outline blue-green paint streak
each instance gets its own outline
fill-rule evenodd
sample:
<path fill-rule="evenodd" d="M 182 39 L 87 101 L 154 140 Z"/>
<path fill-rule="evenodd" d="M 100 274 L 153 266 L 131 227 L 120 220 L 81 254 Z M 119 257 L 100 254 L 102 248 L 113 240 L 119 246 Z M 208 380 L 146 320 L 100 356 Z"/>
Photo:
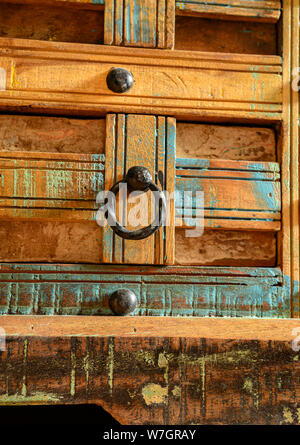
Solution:
<path fill-rule="evenodd" d="M 139 304 L 133 315 L 207 316 L 252 317 L 290 317 L 290 300 L 282 285 L 281 277 L 277 269 L 256 269 L 257 276 L 229 276 L 231 268 L 218 268 L 214 269 L 218 276 L 200 275 L 193 276 L 189 274 L 184 275 L 170 274 L 161 275 L 156 273 L 131 275 L 127 273 L 105 273 L 106 268 L 102 266 L 71 266 L 86 272 L 70 271 L 68 266 L 27 265 L 9 265 L 5 264 L 1 273 L 1 297 L 0 314 L 80 315 L 107 315 L 111 314 L 108 304 L 108 298 L 111 293 L 123 286 L 132 290 L 137 296 Z M 247 268 L 241 268 L 234 271 L 238 274 L 252 272 Z M 213 268 L 196 268 L 198 275 L 200 270 L 208 272 Z M 227 276 L 221 276 L 222 272 L 227 272 Z M 94 273 L 86 273 L 92 268 Z M 259 270 L 265 275 L 260 277 Z"/>

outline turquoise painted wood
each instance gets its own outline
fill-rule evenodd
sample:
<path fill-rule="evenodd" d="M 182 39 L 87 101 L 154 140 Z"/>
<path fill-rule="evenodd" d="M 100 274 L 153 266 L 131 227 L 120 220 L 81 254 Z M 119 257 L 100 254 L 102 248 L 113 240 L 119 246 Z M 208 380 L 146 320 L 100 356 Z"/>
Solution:
<path fill-rule="evenodd" d="M 112 315 L 107 301 L 111 293 L 120 288 L 129 288 L 137 295 L 139 304 L 133 315 L 166 316 L 266 317 L 281 318 L 290 316 L 290 301 L 283 288 L 281 270 L 274 268 L 218 268 L 200 267 L 186 268 L 182 267 L 126 266 L 53 265 L 37 264 L 9 264 L 1 263 L 0 268 L 0 314 L 47 315 Z"/>
<path fill-rule="evenodd" d="M 279 164 L 274 162 L 260 162 L 196 159 L 176 158 L 176 198 L 175 205 L 177 218 L 182 218 L 187 226 L 195 226 L 195 218 L 202 198 L 204 210 L 203 214 L 207 226 L 211 228 L 228 228 L 228 222 L 232 223 L 232 228 L 241 229 L 280 230 L 281 210 L 281 192 Z M 203 197 L 195 193 L 203 191 Z"/>
<path fill-rule="evenodd" d="M 0 156 L 0 219 L 22 219 L 72 221 L 91 221 L 101 216 L 97 211 L 102 201 L 97 203 L 97 194 L 104 190 L 104 179 L 107 190 L 115 182 L 126 175 L 128 161 L 144 165 L 148 150 L 153 149 L 153 167 L 154 175 L 161 183 L 161 187 L 170 191 L 170 186 L 165 181 L 174 181 L 171 176 L 176 174 L 176 182 L 175 207 L 178 226 L 184 220 L 185 225 L 192 227 L 196 224 L 197 209 L 202 208 L 206 226 L 212 228 L 228 228 L 229 222 L 232 229 L 257 230 L 280 230 L 281 210 L 281 197 L 279 164 L 271 162 L 255 162 L 194 159 L 176 159 L 176 173 L 174 172 L 175 127 L 171 124 L 167 126 L 164 118 L 160 118 L 157 128 L 153 123 L 153 131 L 148 131 L 149 141 L 143 145 L 144 155 L 129 157 L 130 144 L 123 134 L 111 149 L 116 151 L 112 159 L 105 160 L 104 154 L 79 155 L 67 154 L 32 154 L 25 152 L 2 152 Z M 112 261 L 112 234 L 110 228 L 104 237 L 104 250 L 108 252 L 108 262 Z M 203 202 L 199 201 L 196 192 L 203 192 Z M 127 146 L 127 159 L 125 155 L 125 141 Z M 109 168 L 104 177 L 104 171 Z M 114 174 L 115 169 L 118 175 Z"/>

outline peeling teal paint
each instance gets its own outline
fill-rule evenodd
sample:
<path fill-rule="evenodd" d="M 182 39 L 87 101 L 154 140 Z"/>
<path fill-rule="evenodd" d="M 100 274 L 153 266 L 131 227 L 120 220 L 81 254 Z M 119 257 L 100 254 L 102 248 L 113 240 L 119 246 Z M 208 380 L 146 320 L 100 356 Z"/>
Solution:
<path fill-rule="evenodd" d="M 128 273 L 128 266 L 114 268 L 120 272 L 111 273 L 109 267 L 101 266 L 75 265 L 71 266 L 4 264 L 0 266 L 0 315 L 10 314 L 73 315 L 112 315 L 107 302 L 109 295 L 122 286 L 129 288 L 137 295 L 139 303 L 133 315 L 171 316 L 262 317 L 286 318 L 290 316 L 290 297 L 282 285 L 282 277 L 278 269 L 256 268 L 215 268 L 195 267 L 187 274 L 165 273 L 166 268 L 157 268 L 151 274 L 146 267 Z M 171 268 L 174 272 L 179 269 Z M 141 272 L 145 268 L 145 275 Z"/>

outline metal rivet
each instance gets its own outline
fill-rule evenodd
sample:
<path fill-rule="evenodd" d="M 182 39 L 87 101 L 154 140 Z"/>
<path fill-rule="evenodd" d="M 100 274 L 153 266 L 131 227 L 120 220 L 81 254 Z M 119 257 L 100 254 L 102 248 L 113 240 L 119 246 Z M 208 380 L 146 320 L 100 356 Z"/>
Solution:
<path fill-rule="evenodd" d="M 133 76 L 131 72 L 125 69 L 121 68 L 114 68 L 112 69 L 111 69 L 107 76 L 106 80 L 108 88 L 112 91 L 118 93 L 123 93 L 128 91 L 132 88 L 134 81 Z"/>
<path fill-rule="evenodd" d="M 109 305 L 113 313 L 117 315 L 127 315 L 131 313 L 136 309 L 137 305 L 137 298 L 134 292 L 128 289 L 124 288 L 125 289 L 119 289 L 111 294 L 109 298 Z"/>

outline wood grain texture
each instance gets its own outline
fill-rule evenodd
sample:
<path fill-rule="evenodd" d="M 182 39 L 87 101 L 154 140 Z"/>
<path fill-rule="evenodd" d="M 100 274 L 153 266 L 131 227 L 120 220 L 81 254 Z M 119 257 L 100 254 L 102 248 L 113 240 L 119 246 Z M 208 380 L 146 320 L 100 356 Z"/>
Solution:
<path fill-rule="evenodd" d="M 4 0 L 5 3 L 20 4 L 28 5 L 39 4 L 55 6 L 59 6 L 65 8 L 71 7 L 73 10 L 74 8 L 85 9 L 104 10 L 105 0 Z"/>
<path fill-rule="evenodd" d="M 193 227 L 198 219 L 204 217 L 205 227 L 220 229 L 276 230 L 280 230 L 280 222 L 281 198 L 279 165 L 275 163 L 266 163 L 242 161 L 220 160 L 213 159 L 209 160 L 176 158 L 176 198 L 175 202 L 177 225 L 181 223 L 186 227 Z M 199 205 L 203 205 L 204 215 L 199 214 Z M 196 191 L 203 193 L 203 197 L 197 195 Z"/>
<path fill-rule="evenodd" d="M 30 220 L 24 221 L 17 220 L 1 221 L 0 226 L 0 238 L 1 244 L 0 255 L 1 261 L 16 262 L 32 262 L 67 263 L 102 263 L 102 228 L 95 224 L 95 221 L 73 222 L 34 221 Z"/>
<path fill-rule="evenodd" d="M 0 37 L 54 41 L 96 44 L 103 44 L 104 28 L 104 15 L 102 11 L 84 9 L 80 11 L 76 8 L 63 8 L 55 5 L 59 2 L 53 2 L 52 5 L 43 5 L 43 2 L 29 5 L 17 4 L 17 5 L 0 2 Z"/>
<path fill-rule="evenodd" d="M 171 50 L 174 46 L 175 18 L 175 4 L 174 0 L 105 0 L 105 20 L 104 43 L 110 45 L 120 45 L 134 47 L 167 48 Z"/>
<path fill-rule="evenodd" d="M 93 222 L 74 222 L 28 221 L 12 220 L 8 221 L 1 221 L 0 228 L 0 239 L 1 243 L 0 256 L 0 262 L 38 262 L 61 263 L 85 263 L 98 264 L 103 262 L 102 233 L 102 228 Z M 205 230 L 201 238 L 196 240 L 185 237 L 184 231 L 178 228 L 175 232 L 175 259 L 177 264 L 189 264 L 225 266 L 235 265 L 255 267 L 256 262 L 261 266 L 275 266 L 277 261 L 276 254 L 276 236 L 274 232 Z"/>
<path fill-rule="evenodd" d="M 203 51 L 229 53 L 252 54 L 260 54 L 273 55 L 277 54 L 276 37 L 276 25 L 267 23 L 258 23 L 238 21 L 211 20 L 202 18 L 180 16 L 176 18 L 175 29 L 175 49 L 190 51 Z"/>
<path fill-rule="evenodd" d="M 294 352 L 291 347 L 293 329 L 297 327 L 297 320 L 279 320 L 275 323 L 268 320 L 195 320 L 189 324 L 184 320 L 166 319 L 164 324 L 152 318 L 147 319 L 100 317 L 102 318 L 68 317 L 68 323 L 56 317 L 3 317 L 3 325 L 8 335 L 6 351 L 1 353 L 0 370 L 0 404 L 19 404 L 98 403 L 123 424 L 289 424 L 299 424 L 300 389 L 299 384 L 299 353 Z"/>
<path fill-rule="evenodd" d="M 28 151 L 50 153 L 82 153 L 99 154 L 105 152 L 105 118 L 92 119 L 60 118 L 59 117 L 41 116 L 8 115 L 0 115 L 0 151 Z"/>
<path fill-rule="evenodd" d="M 95 219 L 97 209 L 96 198 L 98 193 L 104 189 L 104 154 L 87 154 L 20 152 L 0 152 L 1 183 L 0 188 L 0 219 L 19 219 L 75 221 L 91 221 Z"/>
<path fill-rule="evenodd" d="M 183 265 L 192 265 L 239 266 L 250 266 L 255 267 L 260 266 L 276 266 L 276 248 L 277 250 L 276 235 L 274 232 L 245 231 L 223 230 L 204 230 L 203 235 L 199 238 L 186 238 L 185 229 L 176 229 L 175 248 L 175 252 L 176 264 Z"/>
<path fill-rule="evenodd" d="M 12 314 L 33 315 L 112 315 L 108 302 L 110 294 L 119 288 L 128 288 L 136 294 L 139 305 L 132 315 L 165 316 L 195 316 L 281 318 L 290 316 L 290 298 L 283 299 L 282 279 L 280 271 L 276 269 L 218 268 L 149 267 L 145 266 L 125 266 L 43 265 L 34 264 L 20 265 L 2 263 L 0 276 L 1 300 L 0 311 L 1 315 Z"/>
<path fill-rule="evenodd" d="M 281 208 L 280 175 L 278 163 L 254 163 L 247 161 L 209 160 L 177 158 L 175 179 L 175 127 L 172 119 L 133 115 L 116 117 L 110 114 L 107 124 L 107 133 L 112 132 L 107 140 L 105 164 L 103 154 L 86 154 L 22 152 L 0 152 L 0 219 L 22 219 L 64 221 L 91 221 L 99 218 L 99 226 L 102 219 L 98 213 L 97 196 L 99 192 L 110 189 L 114 183 L 124 178 L 129 168 L 135 165 L 147 166 L 161 188 L 168 191 L 172 195 L 176 189 L 175 199 L 170 200 L 169 224 L 164 228 L 165 236 L 157 238 L 151 237 L 142 241 L 123 241 L 115 237 L 110 227 L 106 223 L 103 234 L 104 262 L 120 262 L 140 264 L 173 263 L 174 227 L 174 205 L 177 226 L 194 227 L 201 211 L 201 219 L 203 208 L 204 223 L 206 228 L 253 230 L 280 230 Z M 140 198 L 131 199 L 132 203 L 127 205 L 126 214 L 134 215 L 143 202 L 148 203 L 144 216 L 136 214 L 141 227 L 149 224 L 152 217 L 150 193 L 142 202 Z M 203 203 L 199 197 L 195 192 L 203 192 Z M 124 211 L 119 205 L 118 215 Z M 104 186 L 104 169 L 107 173 Z M 131 230 L 138 228 L 127 226 Z"/>
<path fill-rule="evenodd" d="M 107 115 L 106 144 L 105 190 L 110 190 L 111 186 L 124 178 L 129 168 L 138 165 L 148 168 L 156 184 L 162 189 L 174 195 L 175 187 L 175 143 L 176 127 L 174 119 L 154 116 L 126 115 Z M 106 224 L 103 230 L 103 262 L 108 263 L 112 262 L 130 264 L 174 264 L 174 226 L 175 222 L 174 209 L 174 199 L 170 202 L 169 225 L 163 228 L 154 236 L 138 241 L 124 240 L 114 234 L 111 228 Z M 118 213 L 130 214 L 137 205 L 145 205 L 145 218 L 140 214 L 135 216 L 144 222 L 135 227 L 127 226 L 128 230 L 135 230 L 151 223 L 151 194 L 147 195 L 146 200 L 150 205 L 143 204 L 142 197 L 133 201 L 133 205 L 127 204 L 127 209 L 122 209 L 120 205 Z"/>
<path fill-rule="evenodd" d="M 176 128 L 176 156 L 180 158 L 223 159 L 257 161 L 276 161 L 276 143 L 274 130 L 269 128 L 238 126 L 208 125 L 200 123 L 190 123 L 177 121 Z"/>
<path fill-rule="evenodd" d="M 282 95 L 281 60 L 278 56 L 234 55 L 178 51 L 162 51 L 154 49 L 135 49 L 104 46 L 77 45 L 73 44 L 12 39 L 1 39 L 0 44 L 0 67 L 6 71 L 6 90 L 0 92 L 0 107 L 7 108 L 21 107 L 37 111 L 51 111 L 74 113 L 84 113 L 97 115 L 109 112 L 122 112 L 170 115 L 196 117 L 227 117 L 269 120 L 280 119 Z M 110 93 L 105 80 L 108 72 L 114 66 L 121 66 L 132 71 L 135 82 L 131 90 L 125 94 Z"/>
<path fill-rule="evenodd" d="M 215 18 L 225 20 L 254 21 L 275 23 L 279 20 L 281 13 L 281 2 L 274 0 L 225 0 L 184 0 L 180 1 L 176 1 L 176 14 L 180 15 L 210 18 Z"/>
<path fill-rule="evenodd" d="M 291 71 L 292 79 L 291 84 L 290 135 L 290 175 L 291 207 L 290 211 L 291 223 L 291 263 L 292 311 L 294 317 L 300 317 L 300 294 L 299 290 L 300 276 L 300 232 L 299 185 L 299 77 L 300 55 L 299 47 L 300 43 L 300 36 L 299 27 L 300 13 L 299 0 L 292 0 L 292 7 L 291 36 Z M 298 88 L 295 88 L 295 83 L 297 84 Z"/>
<path fill-rule="evenodd" d="M 281 138 L 281 159 L 283 175 L 282 182 L 282 197 L 284 204 L 282 211 L 282 222 L 283 228 L 279 246 L 279 259 L 284 274 L 285 282 L 285 288 L 287 289 L 292 300 L 293 316 L 299 317 L 299 166 L 299 145 L 298 124 L 299 102 L 297 87 L 297 79 L 299 62 L 299 1 L 284 0 L 283 5 L 283 29 L 282 33 L 283 43 L 283 58 L 285 61 L 283 71 L 284 86 L 283 93 L 283 118 Z M 296 87 L 293 91 L 293 85 Z"/>

